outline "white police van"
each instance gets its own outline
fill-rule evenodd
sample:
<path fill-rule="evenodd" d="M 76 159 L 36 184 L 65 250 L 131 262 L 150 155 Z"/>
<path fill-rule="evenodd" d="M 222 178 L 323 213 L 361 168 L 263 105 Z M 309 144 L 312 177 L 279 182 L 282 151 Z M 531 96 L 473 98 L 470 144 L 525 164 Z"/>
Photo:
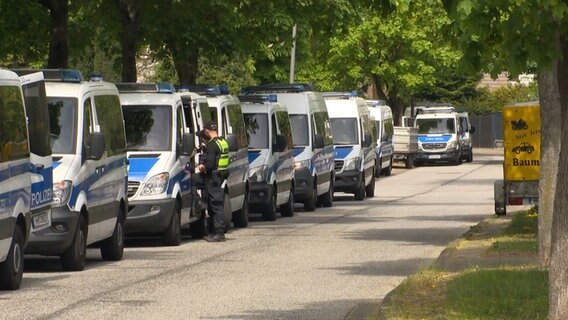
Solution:
<path fill-rule="evenodd" d="M 251 212 L 261 212 L 264 220 L 275 220 L 278 206 L 282 216 L 289 217 L 294 215 L 294 163 L 292 134 L 288 112 L 285 108 L 276 102 L 276 95 L 249 95 L 240 97 L 248 140 L 249 178 L 250 187 L 249 196 L 249 207 Z"/>
<path fill-rule="evenodd" d="M 193 222 L 202 221 L 200 212 L 191 210 L 193 198 L 191 174 L 195 168 L 191 158 L 195 152 L 194 136 L 188 133 L 181 97 L 175 91 L 173 85 L 166 83 L 122 83 L 118 85 L 125 125 L 129 166 L 128 171 L 128 188 L 129 208 L 125 226 L 126 235 L 160 234 L 164 245 L 176 246 L 181 243 L 181 226 Z"/>
<path fill-rule="evenodd" d="M 463 159 L 467 162 L 473 162 L 473 154 L 472 139 L 471 134 L 475 133 L 475 127 L 471 125 L 468 114 L 467 112 L 460 112 L 458 113 L 461 131 L 461 136 L 460 141 L 461 139 L 462 155 Z"/>
<path fill-rule="evenodd" d="M 294 198 L 296 202 L 303 202 L 305 211 L 314 211 L 318 203 L 328 208 L 333 205 L 334 175 L 333 168 L 335 155 L 332 136 L 327 109 L 321 93 L 314 91 L 310 84 L 266 84 L 242 89 L 244 94 L 276 94 L 278 102 L 286 108 L 289 114 L 294 145 L 295 171 L 294 179 L 295 183 L 294 190 Z"/>
<path fill-rule="evenodd" d="M 391 108 L 380 101 L 374 100 L 366 100 L 371 118 L 375 125 L 376 149 L 375 177 L 379 177 L 380 173 L 386 176 L 390 176 L 392 172 L 394 153 L 394 149 L 393 140 L 394 132 L 393 117 Z"/>
<path fill-rule="evenodd" d="M 225 226 L 227 231 L 232 221 L 237 228 L 243 228 L 248 226 L 249 204 L 248 206 L 249 192 L 248 171 L 249 167 L 247 146 L 248 144 L 242 111 L 240 101 L 236 96 L 230 95 L 226 86 L 221 86 L 201 84 L 185 86 L 187 90 L 207 97 L 210 112 L 211 120 L 217 122 L 219 130 L 218 133 L 227 140 L 229 147 L 229 167 L 228 165 L 229 176 L 224 184 L 225 194 L 224 204 Z"/>
<path fill-rule="evenodd" d="M 416 115 L 415 125 L 418 129 L 418 153 L 414 164 L 419 164 L 427 162 L 436 162 L 443 161 L 452 163 L 458 165 L 462 163 L 463 153 L 461 138 L 463 129 L 460 124 L 458 112 L 437 112 L 435 113 L 424 113 Z"/>
<path fill-rule="evenodd" d="M 63 70 L 43 70 L 48 101 L 51 143 L 53 154 L 53 178 L 52 227 L 31 234 L 29 243 L 26 249 L 27 253 L 47 255 L 60 255 L 63 270 L 82 270 L 85 265 L 87 245 L 99 246 L 103 260 L 117 261 L 122 258 L 124 243 L 123 225 L 127 208 L 127 172 L 126 147 L 123 122 L 117 90 L 115 85 L 94 78 L 90 81 L 83 81 L 80 71 Z"/>
<path fill-rule="evenodd" d="M 324 93 L 325 101 L 329 115 L 333 134 L 333 141 L 335 148 L 335 191 L 353 193 L 356 200 L 362 200 L 366 197 L 374 197 L 375 187 L 375 162 L 376 156 L 374 135 L 372 131 L 372 124 L 367 104 L 362 98 L 354 97 L 349 93 Z"/>
<path fill-rule="evenodd" d="M 24 259 L 24 250 L 31 226 L 31 214 L 30 210 L 31 198 L 30 158 L 28 143 L 28 134 L 25 108 L 22 93 L 20 78 L 13 72 L 0 69 L 0 204 L 0 289 L 14 290 L 19 288 L 22 280 Z"/>

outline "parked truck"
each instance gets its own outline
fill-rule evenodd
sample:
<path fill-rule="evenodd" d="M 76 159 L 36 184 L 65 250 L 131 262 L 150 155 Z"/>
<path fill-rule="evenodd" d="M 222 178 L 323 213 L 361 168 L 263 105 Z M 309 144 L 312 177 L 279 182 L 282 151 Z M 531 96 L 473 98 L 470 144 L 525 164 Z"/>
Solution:
<path fill-rule="evenodd" d="M 416 127 L 402 127 L 394 126 L 394 135 L 393 139 L 394 149 L 394 161 L 404 161 L 405 167 L 409 169 L 414 167 L 414 163 L 418 150 L 418 132 Z"/>
<path fill-rule="evenodd" d="M 540 171 L 540 137 L 541 133 L 540 118 L 540 107 L 538 102 L 521 103 L 503 107 L 504 156 L 503 173 L 503 180 L 495 181 L 494 188 L 495 211 L 496 215 L 506 215 L 506 205 L 524 205 L 537 204 L 539 195 L 538 190 Z"/>

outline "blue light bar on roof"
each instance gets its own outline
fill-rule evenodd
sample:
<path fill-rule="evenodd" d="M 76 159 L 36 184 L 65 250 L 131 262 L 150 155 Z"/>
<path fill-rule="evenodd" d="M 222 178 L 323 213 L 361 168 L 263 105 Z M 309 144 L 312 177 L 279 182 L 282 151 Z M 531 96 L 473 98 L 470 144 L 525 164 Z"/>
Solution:
<path fill-rule="evenodd" d="M 322 92 L 322 94 L 324 98 L 335 99 L 348 99 L 352 98 L 357 97 L 357 92 L 355 91 L 351 91 L 353 92 Z"/>
<path fill-rule="evenodd" d="M 272 93 L 296 93 L 301 92 L 314 91 L 312 84 L 300 83 L 293 83 L 291 84 L 268 84 L 256 86 L 252 86 L 246 87 L 241 90 L 243 95 L 244 94 Z"/>
<path fill-rule="evenodd" d="M 254 94 L 256 95 L 242 95 L 238 97 L 241 102 L 256 103 L 262 103 L 260 104 L 269 103 L 274 103 L 278 101 L 277 96 L 276 94 L 266 94 L 260 95 Z"/>
<path fill-rule="evenodd" d="M 191 92 L 207 96 L 213 96 L 224 95 L 229 94 L 229 89 L 227 84 L 216 85 L 204 84 L 193 84 L 189 85 L 185 84 L 175 86 L 177 92 Z"/>
<path fill-rule="evenodd" d="M 80 71 L 71 69 L 43 69 L 38 71 L 43 71 L 45 81 L 54 82 L 60 82 L 79 83 L 84 79 Z"/>
<path fill-rule="evenodd" d="M 119 83 L 115 85 L 121 93 L 172 93 L 175 91 L 173 85 L 169 83 Z"/>

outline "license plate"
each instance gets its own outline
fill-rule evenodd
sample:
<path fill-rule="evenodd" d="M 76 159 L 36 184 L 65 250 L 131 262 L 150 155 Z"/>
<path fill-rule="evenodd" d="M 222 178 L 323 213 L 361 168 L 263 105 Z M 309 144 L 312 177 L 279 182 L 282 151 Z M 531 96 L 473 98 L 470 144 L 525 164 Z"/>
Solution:
<path fill-rule="evenodd" d="M 42 214 L 35 215 L 33 218 L 33 225 L 34 229 L 36 229 L 44 227 L 48 225 L 49 223 L 48 213 L 40 213 Z"/>
<path fill-rule="evenodd" d="M 429 159 L 441 159 L 441 155 L 429 155 Z"/>

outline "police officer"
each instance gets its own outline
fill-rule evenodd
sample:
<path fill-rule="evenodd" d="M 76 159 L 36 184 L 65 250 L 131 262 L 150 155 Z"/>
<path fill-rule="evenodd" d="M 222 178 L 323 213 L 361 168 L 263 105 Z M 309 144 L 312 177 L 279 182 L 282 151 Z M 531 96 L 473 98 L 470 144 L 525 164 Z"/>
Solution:
<path fill-rule="evenodd" d="M 209 215 L 213 217 L 214 233 L 207 235 L 204 239 L 209 242 L 220 242 L 225 241 L 224 204 L 224 191 L 221 187 L 223 181 L 227 178 L 229 161 L 228 144 L 226 140 L 218 135 L 217 123 L 211 121 L 205 124 L 203 131 L 201 135 L 205 137 L 207 141 L 204 157 L 200 157 L 199 164 L 197 167 L 198 171 L 204 175 L 205 185 L 207 194 Z"/>

